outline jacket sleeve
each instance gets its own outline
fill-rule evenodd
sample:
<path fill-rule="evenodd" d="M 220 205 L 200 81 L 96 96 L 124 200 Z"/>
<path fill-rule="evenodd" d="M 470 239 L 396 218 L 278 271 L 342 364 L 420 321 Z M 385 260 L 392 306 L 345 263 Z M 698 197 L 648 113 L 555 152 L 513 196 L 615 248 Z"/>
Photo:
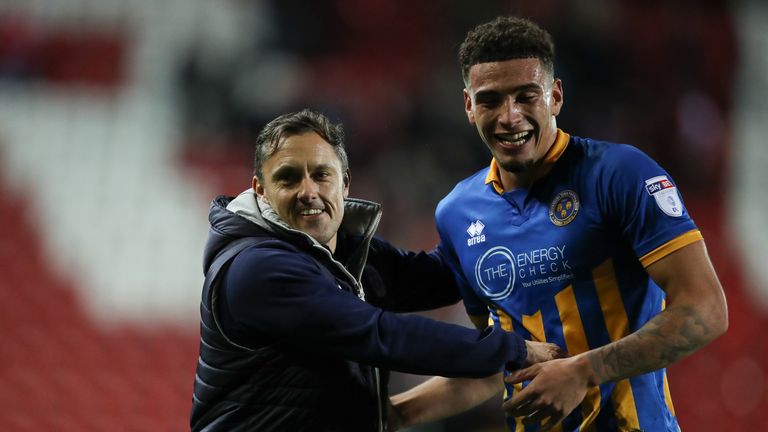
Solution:
<path fill-rule="evenodd" d="M 304 255 L 286 250 L 253 247 L 243 251 L 234 260 L 221 284 L 218 310 L 224 332 L 237 342 L 249 339 L 249 334 L 257 332 L 271 339 L 317 355 L 332 355 L 367 364 L 408 373 L 454 377 L 482 377 L 501 371 L 505 366 L 512 369 L 521 367 L 527 356 L 524 342 L 518 335 L 491 328 L 481 331 L 413 315 L 400 315 L 384 311 L 362 301 L 352 294 L 340 289 L 333 280 L 325 276 L 316 263 Z"/>
<path fill-rule="evenodd" d="M 374 238 L 371 243 L 368 258 L 369 271 L 364 274 L 363 284 L 369 302 L 388 311 L 401 312 L 411 312 L 428 310 L 455 304 L 461 300 L 452 272 L 445 259 L 437 249 L 427 252 L 417 252 L 403 251 L 380 239 Z"/>

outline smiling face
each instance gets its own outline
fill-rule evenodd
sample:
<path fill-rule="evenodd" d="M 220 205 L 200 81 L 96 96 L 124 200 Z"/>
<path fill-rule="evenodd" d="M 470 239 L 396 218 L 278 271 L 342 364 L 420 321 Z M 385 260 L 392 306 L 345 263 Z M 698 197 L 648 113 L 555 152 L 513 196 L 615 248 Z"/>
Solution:
<path fill-rule="evenodd" d="M 348 195 L 349 175 L 342 170 L 342 164 L 331 145 L 314 132 L 308 132 L 289 136 L 279 144 L 278 148 L 263 164 L 263 183 L 257 177 L 253 177 L 253 187 L 257 194 L 268 202 L 284 222 L 292 228 L 303 232 L 335 251 L 337 233 L 344 214 L 344 200 Z"/>
<path fill-rule="evenodd" d="M 562 82 L 556 78 L 534 57 L 476 64 L 469 69 L 467 87 L 464 91 L 465 109 L 470 123 L 476 126 L 481 138 L 486 144 L 501 168 L 500 173 L 505 189 L 526 185 L 526 181 L 530 181 L 532 169 L 544 156 L 556 139 L 556 117 L 559 113 L 563 102 Z"/>

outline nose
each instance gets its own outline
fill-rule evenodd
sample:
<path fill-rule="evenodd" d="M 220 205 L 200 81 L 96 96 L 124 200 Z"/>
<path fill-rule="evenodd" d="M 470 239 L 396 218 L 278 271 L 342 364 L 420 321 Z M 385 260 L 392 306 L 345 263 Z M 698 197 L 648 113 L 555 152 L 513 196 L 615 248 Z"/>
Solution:
<path fill-rule="evenodd" d="M 523 121 L 524 117 L 519 106 L 512 96 L 506 98 L 500 107 L 501 111 L 498 118 L 499 123 L 506 128 L 512 128 L 519 123 Z"/>
<path fill-rule="evenodd" d="M 311 177 L 307 175 L 302 180 L 298 192 L 298 198 L 303 201 L 311 201 L 317 198 L 319 193 L 319 189 L 318 185 Z"/>

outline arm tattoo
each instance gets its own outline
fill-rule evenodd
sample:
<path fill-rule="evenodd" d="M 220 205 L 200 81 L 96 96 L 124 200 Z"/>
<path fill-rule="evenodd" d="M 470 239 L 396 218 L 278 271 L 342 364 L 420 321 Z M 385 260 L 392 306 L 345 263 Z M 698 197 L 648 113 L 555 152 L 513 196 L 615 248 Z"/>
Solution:
<path fill-rule="evenodd" d="M 694 307 L 683 305 L 669 307 L 649 321 L 634 333 L 588 353 L 589 362 L 599 382 L 614 381 L 645 373 L 662 368 L 694 352 L 713 338 L 712 331 L 706 319 Z"/>

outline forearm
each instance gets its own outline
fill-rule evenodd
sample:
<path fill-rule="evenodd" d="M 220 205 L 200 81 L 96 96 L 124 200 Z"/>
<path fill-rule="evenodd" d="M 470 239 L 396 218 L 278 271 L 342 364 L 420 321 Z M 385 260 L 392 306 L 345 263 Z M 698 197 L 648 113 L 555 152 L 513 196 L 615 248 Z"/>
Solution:
<path fill-rule="evenodd" d="M 585 353 L 592 375 L 592 384 L 618 380 L 660 369 L 687 356 L 707 344 L 725 331 L 724 319 L 711 311 L 703 311 L 699 308 L 685 304 L 683 305 L 672 305 L 660 313 L 631 335 L 597 349 Z"/>
<path fill-rule="evenodd" d="M 427 375 L 438 375 L 448 377 L 479 378 L 494 374 L 504 369 L 515 369 L 521 367 L 527 359 L 527 348 L 525 342 L 516 334 L 505 332 L 500 329 L 487 329 L 481 332 L 457 325 L 433 321 L 416 315 L 402 315 L 380 312 L 374 326 L 359 335 L 366 339 L 356 344 L 362 349 L 361 353 L 372 357 L 357 359 L 362 362 L 408 373 Z M 350 345 L 342 343 L 340 348 Z"/>
<path fill-rule="evenodd" d="M 393 407 L 401 421 L 401 426 L 406 427 L 436 421 L 468 410 L 484 402 L 500 392 L 503 388 L 503 381 L 500 373 L 481 379 L 447 378 L 435 377 L 403 393 L 393 396 L 391 400 Z"/>
<path fill-rule="evenodd" d="M 528 422 L 537 422 L 548 418 L 548 425 L 554 425 L 574 410 L 594 386 L 610 381 L 617 381 L 660 369 L 692 353 L 727 330 L 727 308 L 724 295 L 706 255 L 703 243 L 699 242 L 674 252 L 648 267 L 648 273 L 659 286 L 666 291 L 667 307 L 635 332 L 606 345 L 569 358 L 540 363 L 520 371 L 512 372 L 505 381 L 509 384 L 531 381 L 526 387 L 503 404 L 508 415 L 515 417 L 524 416 Z"/>
<path fill-rule="evenodd" d="M 728 326 L 727 306 L 724 294 L 707 254 L 703 241 L 687 246 L 669 255 L 648 267 L 648 273 L 656 283 L 667 292 L 667 307 L 633 334 L 595 350 L 585 353 L 589 361 L 596 383 L 618 380 L 662 368 L 694 352 L 725 332 Z"/>

